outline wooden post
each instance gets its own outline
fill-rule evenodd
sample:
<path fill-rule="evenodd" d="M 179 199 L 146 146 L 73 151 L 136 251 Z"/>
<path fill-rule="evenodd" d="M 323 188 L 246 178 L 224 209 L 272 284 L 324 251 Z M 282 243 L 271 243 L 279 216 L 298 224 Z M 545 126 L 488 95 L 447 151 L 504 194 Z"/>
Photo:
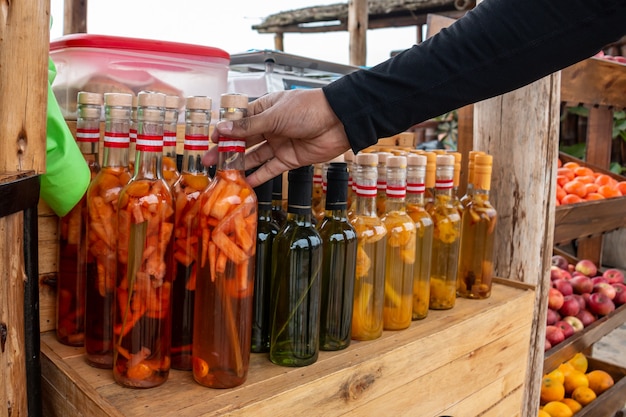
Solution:
<path fill-rule="evenodd" d="M 494 156 L 494 163 L 492 179 L 492 199 L 499 215 L 495 248 L 494 265 L 497 275 L 536 285 L 535 313 L 531 335 L 526 382 L 526 389 L 522 416 L 535 415 L 539 405 L 540 383 L 543 367 L 545 324 L 547 308 L 548 277 L 553 245 L 556 178 L 556 160 L 558 156 L 560 73 L 556 73 L 519 90 L 478 103 L 474 105 L 474 141 L 476 149 L 486 151 Z"/>
<path fill-rule="evenodd" d="M 276 32 L 274 36 L 274 49 L 278 51 L 284 51 L 284 34 L 281 32 Z"/>
<path fill-rule="evenodd" d="M 87 33 L 87 0 L 64 0 L 64 27 L 63 34 L 83 33 Z"/>
<path fill-rule="evenodd" d="M 349 2 L 348 17 L 348 28 L 350 40 L 349 42 L 350 64 L 356 66 L 364 66 L 366 63 L 366 38 L 368 26 L 368 5 L 367 0 L 352 0 Z"/>

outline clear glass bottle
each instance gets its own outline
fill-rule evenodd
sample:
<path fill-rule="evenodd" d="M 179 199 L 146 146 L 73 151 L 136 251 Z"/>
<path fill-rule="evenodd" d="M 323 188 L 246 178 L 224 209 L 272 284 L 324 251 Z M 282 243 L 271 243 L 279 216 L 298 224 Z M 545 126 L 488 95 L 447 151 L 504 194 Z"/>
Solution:
<path fill-rule="evenodd" d="M 471 200 L 473 192 L 474 172 L 474 161 L 476 155 L 485 154 L 481 151 L 470 151 L 468 158 L 468 174 L 465 194 L 460 198 L 461 203 L 464 209 L 467 204 Z"/>
<path fill-rule="evenodd" d="M 387 231 L 386 263 L 385 274 L 385 297 L 383 314 L 384 326 L 385 330 L 398 330 L 407 328 L 411 324 L 412 318 L 413 280 L 416 252 L 416 228 L 415 223 L 407 213 L 405 204 L 407 167 L 406 156 L 389 156 L 386 162 L 386 210 L 382 220 Z"/>
<path fill-rule="evenodd" d="M 322 243 L 321 237 L 312 222 L 311 202 L 313 166 L 305 166 L 288 172 L 288 214 L 286 223 L 279 231 L 273 246 L 271 312 L 270 360 L 277 365 L 298 367 L 312 364 L 317 360 L 319 353 L 320 305 L 321 289 Z"/>
<path fill-rule="evenodd" d="M 57 282 L 56 307 L 56 334 L 59 341 L 64 344 L 74 346 L 83 346 L 85 334 L 85 292 L 86 270 L 87 242 L 85 238 L 87 209 L 84 195 L 69 213 L 60 218 L 60 231 L 59 270 Z M 101 94 L 86 92 L 79 92 L 77 96 L 77 108 L 76 139 L 78 146 L 90 169 L 92 181 L 100 169 L 98 152 L 100 136 L 100 128 L 103 98 Z"/>
<path fill-rule="evenodd" d="M 353 306 L 357 242 L 355 230 L 348 221 L 347 214 L 348 175 L 347 162 L 334 162 L 329 164 L 327 172 L 327 179 L 326 208 L 324 217 L 317 227 L 319 233 L 322 239 L 323 258 L 321 280 L 320 343 L 320 349 L 326 351 L 340 350 L 349 346 L 351 338 L 351 325 Z"/>
<path fill-rule="evenodd" d="M 134 164 L 136 156 L 136 150 L 137 128 L 137 96 L 133 94 L 130 118 L 129 132 L 130 140 L 128 152 L 128 159 L 129 169 L 130 173 L 134 173 Z"/>
<path fill-rule="evenodd" d="M 272 215 L 273 184 L 275 180 L 270 180 L 254 189 L 258 202 L 258 218 L 256 248 L 256 261 L 255 274 L 251 347 L 251 351 L 256 353 L 269 352 L 270 342 L 270 304 L 273 243 L 280 227 Z M 282 187 L 280 201 L 282 199 Z M 282 182 L 282 178 L 278 177 Z"/>
<path fill-rule="evenodd" d="M 199 199 L 199 265 L 196 289 L 192 354 L 193 377 L 199 384 L 213 388 L 231 388 L 242 384 L 246 381 L 250 357 L 256 240 L 257 236 L 257 197 L 246 181 L 244 167 L 245 140 L 220 137 L 218 143 L 218 162 L 215 177 Z M 243 94 L 222 94 L 220 101 L 220 120 L 239 120 L 247 115 L 248 97 Z"/>
<path fill-rule="evenodd" d="M 313 219 L 321 218 L 323 215 L 325 207 L 323 185 L 323 163 L 313 165 L 314 172 L 313 173 L 312 198 L 312 204 L 311 202 Z M 317 221 L 314 219 L 314 223 Z"/>
<path fill-rule="evenodd" d="M 286 220 L 287 214 L 283 207 L 283 173 L 272 179 L 272 216 L 275 221 L 280 228 L 284 224 Z"/>
<path fill-rule="evenodd" d="M 376 211 L 377 175 L 378 154 L 374 153 L 360 153 L 355 156 L 356 168 L 355 176 L 356 190 L 356 209 L 352 224 L 355 229 L 357 237 L 357 247 L 352 324 L 351 337 L 356 340 L 372 340 L 381 336 L 383 331 L 383 306 L 384 302 L 387 231 L 382 221 L 378 216 Z"/>
<path fill-rule="evenodd" d="M 459 212 L 461 215 L 464 207 L 461 202 L 458 193 L 460 182 L 462 155 L 460 152 L 449 152 L 450 155 L 453 155 L 454 159 L 453 187 L 452 194 L 452 202 Z"/>
<path fill-rule="evenodd" d="M 134 175 L 120 193 L 118 208 L 118 248 L 117 287 L 114 297 L 116 307 L 114 311 L 114 343 L 113 372 L 114 380 L 122 386 L 138 388 L 157 387 L 167 380 L 170 368 L 171 324 L 170 300 L 173 276 L 172 239 L 174 224 L 174 202 L 169 188 L 162 177 L 164 97 L 161 93 L 140 92 L 138 96 L 138 133 L 136 146 L 137 152 Z"/>
<path fill-rule="evenodd" d="M 431 210 L 434 203 L 435 188 L 436 180 L 436 160 L 437 154 L 434 152 L 424 152 L 425 157 L 426 155 L 427 161 L 425 179 L 425 201 L 424 205 L 427 211 Z"/>
<path fill-rule="evenodd" d="M 441 310 L 453 308 L 455 304 L 456 295 L 459 247 L 460 243 L 460 229 L 461 219 L 457 209 L 452 203 L 454 159 L 453 155 L 437 155 L 436 162 L 436 172 L 435 201 L 429 213 L 434 223 L 433 243 L 432 252 L 429 309 Z"/>
<path fill-rule="evenodd" d="M 387 196 L 386 193 L 386 188 L 387 182 L 386 178 L 387 174 L 386 163 L 388 158 L 394 155 L 390 152 L 378 152 L 378 168 L 377 191 L 376 201 L 377 213 L 378 217 L 382 217 L 385 213 L 385 205 Z"/>
<path fill-rule="evenodd" d="M 117 275 L 117 248 L 118 234 L 117 223 L 118 201 L 120 192 L 130 179 L 128 165 L 129 126 L 132 95 L 120 93 L 104 93 L 105 128 L 103 166 L 89 185 L 86 196 L 87 218 L 86 237 L 87 247 L 85 301 L 86 308 L 85 317 L 85 357 L 88 364 L 100 368 L 113 368 L 113 301 Z"/>
<path fill-rule="evenodd" d="M 185 106 L 185 129 L 181 175 L 172 187 L 175 203 L 174 259 L 175 271 L 173 284 L 171 367 L 180 370 L 191 370 L 194 303 L 197 278 L 197 267 L 198 241 L 197 230 L 199 226 L 198 216 L 199 208 L 197 202 L 201 193 L 209 184 L 208 168 L 202 164 L 202 157 L 209 148 L 209 135 L 212 100 L 205 96 L 194 96 L 186 98 Z"/>
<path fill-rule="evenodd" d="M 163 176 L 170 188 L 177 182 L 180 176 L 177 166 L 177 130 L 180 105 L 180 97 L 169 95 L 166 97 L 164 123 L 163 146 Z"/>
<path fill-rule="evenodd" d="M 413 302 L 412 319 L 417 320 L 426 318 L 428 314 L 430 295 L 430 277 L 433 233 L 434 227 L 432 219 L 424 207 L 426 155 L 409 154 L 407 158 L 407 186 L 406 209 L 407 213 L 416 224 L 416 244 L 413 289 Z"/>
<path fill-rule="evenodd" d="M 459 268 L 457 282 L 457 296 L 475 299 L 485 299 L 490 297 L 492 284 L 494 243 L 497 212 L 489 200 L 489 195 L 491 183 L 492 162 L 492 155 L 476 155 L 474 165 L 474 186 L 471 200 L 467 204 L 462 215 L 461 238 L 461 245 L 459 253 Z"/>

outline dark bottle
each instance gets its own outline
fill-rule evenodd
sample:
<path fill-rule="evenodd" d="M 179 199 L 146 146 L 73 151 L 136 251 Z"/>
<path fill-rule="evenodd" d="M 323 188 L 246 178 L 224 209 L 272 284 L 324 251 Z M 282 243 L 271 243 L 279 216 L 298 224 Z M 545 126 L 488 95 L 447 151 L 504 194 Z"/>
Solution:
<path fill-rule="evenodd" d="M 311 220 L 312 166 L 305 166 L 289 172 L 288 207 L 287 221 L 276 237 L 273 247 L 272 299 L 271 303 L 272 319 L 269 357 L 273 363 L 284 366 L 304 366 L 314 363 L 317 359 L 319 351 L 320 299 L 321 290 L 322 240 Z"/>
<path fill-rule="evenodd" d="M 283 207 L 283 174 L 278 175 L 278 176 L 271 180 L 272 186 L 272 216 L 275 221 L 279 227 L 282 227 L 286 220 L 287 215 Z"/>
<path fill-rule="evenodd" d="M 325 202 L 325 214 L 322 220 L 317 226 L 318 231 L 322 239 L 323 257 L 322 261 L 320 327 L 320 349 L 327 351 L 343 349 L 350 345 L 356 259 L 357 242 L 356 231 L 348 221 L 347 214 L 348 175 L 346 163 L 334 162 L 329 165 L 327 173 L 327 190 Z"/>
<path fill-rule="evenodd" d="M 274 240 L 280 227 L 272 215 L 272 201 L 274 180 L 270 180 L 254 189 L 258 202 L 258 212 L 255 278 L 253 300 L 253 313 L 251 347 L 251 351 L 256 353 L 269 352 L 270 340 L 270 306 L 272 259 L 272 248 Z"/>

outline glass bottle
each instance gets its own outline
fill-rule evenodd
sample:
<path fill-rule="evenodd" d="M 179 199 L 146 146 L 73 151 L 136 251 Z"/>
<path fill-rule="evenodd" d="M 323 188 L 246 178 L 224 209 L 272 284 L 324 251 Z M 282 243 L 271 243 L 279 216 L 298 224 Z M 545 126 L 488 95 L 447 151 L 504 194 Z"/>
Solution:
<path fill-rule="evenodd" d="M 412 319 L 417 320 L 426 318 L 428 314 L 430 294 L 430 277 L 433 233 L 433 220 L 424 207 L 426 155 L 409 154 L 407 158 L 407 188 L 406 207 L 407 213 L 416 224 L 416 244 L 413 289 L 413 300 Z"/>
<path fill-rule="evenodd" d="M 430 286 L 431 284 L 429 308 L 437 310 L 449 309 L 454 307 L 456 295 L 459 247 L 460 243 L 460 227 L 461 219 L 457 209 L 453 206 L 452 201 L 454 159 L 453 155 L 437 155 L 436 162 L 436 172 L 435 201 L 429 213 L 433 220 L 434 224 Z"/>
<path fill-rule="evenodd" d="M 460 199 L 462 206 L 465 207 L 472 197 L 473 192 L 474 172 L 474 161 L 476 155 L 485 154 L 481 151 L 470 151 L 468 158 L 468 175 L 466 188 L 466 192 Z"/>
<path fill-rule="evenodd" d="M 256 261 L 255 274 L 251 347 L 251 351 L 256 353 L 269 352 L 270 340 L 270 306 L 272 259 L 272 247 L 280 226 L 272 216 L 273 186 L 275 179 L 262 184 L 254 189 L 258 202 L 258 218 L 256 248 Z M 282 184 L 282 176 L 278 176 L 280 180 Z M 281 197 L 282 201 L 282 185 L 281 187 Z"/>
<path fill-rule="evenodd" d="M 156 387 L 168 379 L 170 365 L 171 327 L 171 313 L 170 306 L 173 271 L 172 255 L 174 219 L 174 206 L 171 191 L 162 177 L 163 137 L 163 124 L 165 96 L 159 93 L 140 92 L 138 96 L 138 133 L 136 145 L 137 152 L 133 177 L 120 193 L 118 207 L 118 248 L 117 287 L 114 297 L 116 307 L 114 311 L 114 342 L 113 373 L 115 381 L 122 386 L 140 388 Z"/>
<path fill-rule="evenodd" d="M 86 307 L 85 318 L 85 359 L 92 366 L 102 368 L 113 368 L 113 302 L 117 273 L 117 244 L 118 236 L 117 223 L 118 201 L 120 190 L 131 180 L 128 165 L 129 126 L 132 95 L 120 93 L 104 93 L 105 126 L 103 166 L 89 185 L 86 196 L 87 215 L 86 238 L 87 246 L 85 303 Z"/>
<path fill-rule="evenodd" d="M 344 161 L 347 165 L 348 175 L 348 183 L 347 206 L 347 213 L 349 219 L 351 217 L 356 208 L 355 198 L 354 171 L 354 160 L 355 156 L 354 152 L 350 149 L 343 154 Z"/>
<path fill-rule="evenodd" d="M 198 218 L 199 208 L 197 202 L 200 194 L 209 184 L 208 168 L 202 164 L 202 157 L 209 148 L 209 134 L 212 100 L 204 96 L 187 97 L 185 104 L 185 128 L 181 174 L 172 187 L 175 203 L 174 259 L 175 271 L 173 284 L 172 313 L 171 367 L 180 370 L 191 370 L 193 322 L 195 291 L 197 279 L 197 263 L 198 243 L 197 230 L 199 225 Z"/>
<path fill-rule="evenodd" d="M 426 155 L 427 161 L 425 179 L 425 200 L 424 205 L 427 211 L 431 210 L 434 203 L 435 188 L 436 180 L 436 160 L 437 154 L 434 152 L 424 152 L 425 157 Z"/>
<path fill-rule="evenodd" d="M 457 296 L 476 299 L 485 299 L 490 297 L 493 273 L 493 260 L 495 229 L 497 217 L 497 213 L 489 200 L 492 166 L 492 155 L 476 155 L 474 165 L 474 186 L 471 200 L 467 204 L 462 215 L 461 238 L 461 245 L 459 253 L 459 268 L 457 282 Z"/>
<path fill-rule="evenodd" d="M 327 181 L 326 208 L 324 217 L 317 227 L 322 240 L 323 255 L 321 281 L 320 340 L 320 350 L 331 351 L 343 349 L 349 346 L 351 338 L 351 323 L 353 306 L 357 240 L 355 230 L 350 224 L 347 217 L 348 171 L 346 162 L 334 162 L 329 165 L 327 172 Z"/>
<path fill-rule="evenodd" d="M 253 190 L 246 181 L 244 167 L 245 140 L 220 137 L 218 143 L 218 162 L 215 177 L 199 198 L 199 266 L 196 287 L 192 357 L 193 377 L 199 384 L 213 388 L 230 388 L 244 383 L 247 377 L 250 356 L 256 239 L 257 233 L 257 199 Z M 220 101 L 220 120 L 237 120 L 246 116 L 248 103 L 247 94 L 222 94 Z"/>
<path fill-rule="evenodd" d="M 84 195 L 68 214 L 60 218 L 60 231 L 59 272 L 57 282 L 56 307 L 56 336 L 61 343 L 72 346 L 83 346 L 85 334 L 85 290 L 87 243 L 85 238 L 86 230 L 86 199 Z M 77 96 L 77 106 L 76 139 L 78 146 L 90 169 L 92 180 L 100 169 L 98 151 L 100 136 L 100 128 L 103 98 L 101 94 L 86 92 L 79 92 Z"/>
<path fill-rule="evenodd" d="M 177 153 L 176 149 L 177 143 L 177 128 L 179 115 L 180 99 L 178 96 L 166 95 L 164 123 L 163 142 L 163 176 L 170 188 L 178 181 L 180 174 L 177 167 Z"/>
<path fill-rule="evenodd" d="M 381 336 L 383 331 L 383 312 L 385 281 L 385 270 L 387 231 L 382 221 L 378 216 L 376 211 L 377 173 L 378 155 L 374 153 L 360 153 L 355 156 L 356 170 L 355 174 L 356 194 L 356 211 L 352 223 L 357 235 L 357 248 L 354 291 L 353 311 L 351 337 L 356 340 L 372 340 Z"/>
<path fill-rule="evenodd" d="M 458 193 L 460 182 L 461 165 L 462 159 L 462 154 L 459 152 L 451 152 L 448 154 L 453 155 L 454 159 L 453 185 L 452 196 L 452 204 L 456 207 L 460 214 L 462 214 L 464 208 L 460 200 Z"/>
<path fill-rule="evenodd" d="M 386 178 L 387 174 L 386 163 L 388 158 L 394 155 L 390 152 L 378 152 L 378 168 L 377 191 L 376 201 L 377 213 L 378 217 L 382 217 L 385 213 L 386 191 L 386 187 L 387 183 Z"/>
<path fill-rule="evenodd" d="M 283 207 L 283 173 L 272 179 L 272 217 L 280 228 L 284 224 L 286 220 L 287 214 Z"/>
<path fill-rule="evenodd" d="M 137 128 L 137 96 L 133 95 L 132 99 L 132 103 L 130 117 L 129 132 L 130 140 L 128 152 L 129 171 L 134 174 L 134 164 L 136 156 L 136 150 Z"/>
<path fill-rule="evenodd" d="M 409 327 L 412 320 L 413 278 L 414 273 L 416 250 L 416 228 L 415 223 L 407 213 L 405 208 L 407 164 L 405 156 L 389 156 L 386 162 L 387 167 L 386 210 L 382 220 L 387 231 L 386 263 L 385 274 L 385 297 L 383 314 L 384 328 L 388 330 L 399 330 Z"/>
<path fill-rule="evenodd" d="M 305 166 L 288 172 L 288 214 L 286 223 L 279 231 L 273 246 L 271 312 L 272 317 L 269 358 L 272 362 L 279 365 L 296 367 L 309 365 L 316 361 L 319 353 L 320 304 L 321 290 L 322 244 L 320 235 L 312 223 L 311 201 L 313 166 Z"/>
<path fill-rule="evenodd" d="M 323 164 L 313 164 L 313 170 L 312 201 L 311 205 L 312 209 L 313 218 L 322 217 L 325 208 L 323 186 Z"/>

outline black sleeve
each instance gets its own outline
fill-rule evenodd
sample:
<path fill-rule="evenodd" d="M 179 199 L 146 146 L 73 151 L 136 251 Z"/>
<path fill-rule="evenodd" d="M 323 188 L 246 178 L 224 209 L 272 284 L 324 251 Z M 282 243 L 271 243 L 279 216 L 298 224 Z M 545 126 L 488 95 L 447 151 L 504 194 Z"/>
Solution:
<path fill-rule="evenodd" d="M 626 0 L 485 0 L 448 28 L 431 38 L 372 68 L 347 75 L 323 88 L 330 105 L 343 124 L 354 152 L 376 143 L 379 138 L 391 136 L 407 129 L 416 124 L 460 107 L 513 90 L 595 54 L 603 47 L 617 40 L 626 33 Z"/>

